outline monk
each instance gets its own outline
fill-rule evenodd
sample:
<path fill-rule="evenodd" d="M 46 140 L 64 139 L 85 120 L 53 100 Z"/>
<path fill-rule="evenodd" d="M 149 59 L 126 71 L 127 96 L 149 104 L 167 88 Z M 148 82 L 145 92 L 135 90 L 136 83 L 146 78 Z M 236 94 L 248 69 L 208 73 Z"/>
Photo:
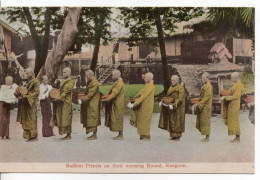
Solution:
<path fill-rule="evenodd" d="M 141 140 L 145 141 L 150 140 L 150 129 L 152 116 L 154 104 L 154 96 L 155 88 L 153 82 L 153 74 L 151 73 L 146 73 L 144 77 L 145 85 L 144 89 L 143 89 L 134 97 L 135 101 L 134 103 L 130 103 L 129 102 L 128 107 L 132 109 L 131 115 L 130 122 L 131 125 L 137 128 L 138 133 L 140 136 L 140 140 Z"/>
<path fill-rule="evenodd" d="M 53 100 L 53 120 L 54 124 L 58 127 L 60 136 L 61 135 L 65 134 L 67 135 L 61 139 L 63 140 L 69 140 L 73 137 L 71 137 L 72 127 L 72 117 L 73 113 L 72 104 L 72 91 L 74 87 L 76 80 L 70 77 L 71 73 L 71 69 L 67 67 L 63 69 L 63 76 L 65 80 L 61 83 L 59 90 L 60 90 L 60 97 Z"/>
<path fill-rule="evenodd" d="M 40 81 L 37 77 L 36 79 L 32 68 L 28 68 L 25 72 L 27 78 L 29 82 L 28 82 L 27 86 L 28 94 L 24 96 L 19 98 L 18 108 L 17 121 L 21 123 L 24 131 L 22 136 L 30 142 L 38 141 L 37 122 L 37 108 L 38 96 L 40 92 Z"/>
<path fill-rule="evenodd" d="M 124 110 L 124 83 L 121 77 L 121 72 L 118 70 L 114 70 L 112 73 L 112 77 L 115 81 L 115 82 L 112 87 L 107 98 L 102 100 L 102 102 L 107 102 L 105 108 L 105 126 L 111 128 L 109 129 L 113 132 L 119 132 L 118 136 L 117 136 L 112 139 L 117 140 L 123 140 L 123 130 Z"/>
<path fill-rule="evenodd" d="M 9 132 L 10 116 L 11 104 L 17 102 L 17 98 L 14 95 L 14 93 L 16 89 L 18 86 L 14 83 L 13 82 L 13 77 L 9 76 L 8 75 L 5 79 L 5 85 L 2 85 L 0 91 L 0 138 L 1 136 L 3 140 L 5 136 L 5 138 L 8 139 L 10 139 Z"/>
<path fill-rule="evenodd" d="M 79 104 L 81 104 L 81 114 L 80 119 L 81 117 L 81 122 L 86 129 L 86 134 L 90 133 L 90 132 L 94 133 L 89 137 L 88 136 L 88 140 L 96 140 L 97 138 L 97 126 L 101 125 L 100 108 L 100 99 L 99 84 L 95 77 L 94 78 L 94 73 L 92 70 L 88 70 L 85 74 L 87 81 L 85 95 L 80 101 L 79 99 Z"/>
<path fill-rule="evenodd" d="M 162 107 L 159 122 L 159 128 L 166 130 L 170 133 L 170 140 L 172 140 L 179 141 L 185 129 L 185 92 L 184 87 L 179 84 L 179 78 L 177 75 L 173 75 L 171 78 L 172 85 L 167 92 L 166 96 L 165 97 L 173 98 L 173 102 L 169 105 L 163 104 L 162 101 L 158 105 Z"/>
<path fill-rule="evenodd" d="M 222 103 L 222 117 L 224 122 L 228 127 L 228 135 L 235 135 L 235 139 L 232 140 L 231 143 L 235 143 L 240 142 L 240 121 L 239 117 L 240 103 L 240 99 L 242 94 L 244 90 L 244 86 L 239 79 L 239 73 L 237 72 L 235 72 L 231 74 L 231 82 L 233 83 L 233 87 L 230 87 L 232 88 L 228 90 L 230 91 L 232 95 L 230 96 L 225 96 L 221 97 Z"/>
<path fill-rule="evenodd" d="M 50 124 L 52 117 L 51 102 L 49 98 L 48 98 L 50 90 L 52 89 L 52 86 L 48 84 L 48 78 L 45 74 L 43 77 L 42 75 L 42 82 L 40 85 L 40 93 L 39 97 L 41 110 L 42 118 L 42 133 L 43 137 L 47 137 L 54 136 L 53 129 L 50 125 Z"/>
<path fill-rule="evenodd" d="M 197 115 L 196 128 L 200 131 L 201 135 L 205 135 L 206 137 L 200 141 L 203 142 L 209 142 L 210 128 L 211 121 L 212 107 L 213 89 L 209 79 L 210 74 L 206 72 L 202 74 L 202 81 L 203 85 L 200 92 L 200 101 L 199 103 L 194 105 L 195 107 L 195 111 L 197 111 Z"/>

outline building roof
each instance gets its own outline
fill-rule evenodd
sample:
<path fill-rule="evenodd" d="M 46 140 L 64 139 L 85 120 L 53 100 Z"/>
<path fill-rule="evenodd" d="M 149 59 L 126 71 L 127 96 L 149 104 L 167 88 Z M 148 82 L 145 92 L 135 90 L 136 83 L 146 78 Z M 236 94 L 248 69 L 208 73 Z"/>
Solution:
<path fill-rule="evenodd" d="M 18 31 L 17 31 L 7 24 L 1 20 L 0 21 L 0 25 L 1 25 L 8 30 L 15 34 L 18 34 Z"/>
<path fill-rule="evenodd" d="M 210 59 L 218 59 L 216 58 L 222 59 L 225 55 L 229 58 L 232 58 L 232 56 L 229 52 L 228 50 L 223 43 L 215 43 L 213 47 L 212 47 L 210 51 L 210 55 L 207 57 Z"/>
<path fill-rule="evenodd" d="M 210 63 L 205 71 L 210 72 L 227 72 L 240 71 L 244 70 L 242 69 L 244 68 L 236 64 L 231 63 L 226 59 L 223 60 L 218 63 Z"/>

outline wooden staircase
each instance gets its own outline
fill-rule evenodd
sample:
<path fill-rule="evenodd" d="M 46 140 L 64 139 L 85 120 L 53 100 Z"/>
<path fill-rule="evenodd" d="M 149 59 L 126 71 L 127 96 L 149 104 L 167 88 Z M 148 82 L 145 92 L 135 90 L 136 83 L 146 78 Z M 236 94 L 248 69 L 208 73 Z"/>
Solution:
<path fill-rule="evenodd" d="M 113 54 L 109 57 L 101 64 L 96 68 L 96 74 L 98 74 L 98 81 L 100 84 L 104 84 L 109 78 L 112 74 L 113 71 L 117 69 L 121 65 L 119 64 L 115 64 L 114 57 L 115 59 L 115 54 L 118 53 L 119 45 L 119 39 L 115 39 L 113 43 L 113 47 L 112 49 Z"/>
<path fill-rule="evenodd" d="M 107 68 L 106 69 L 101 75 L 100 74 L 98 80 L 100 84 L 104 84 L 112 74 L 113 71 L 117 69 L 120 65 L 121 64 L 113 64 L 111 65 Z"/>
<path fill-rule="evenodd" d="M 114 64 L 113 62 L 113 58 L 115 54 L 114 52 L 111 56 L 96 68 L 96 74 L 98 74 L 98 78 L 97 76 L 98 81 L 100 84 L 104 84 L 109 78 L 112 74 L 113 71 L 119 68 L 120 64 Z"/>

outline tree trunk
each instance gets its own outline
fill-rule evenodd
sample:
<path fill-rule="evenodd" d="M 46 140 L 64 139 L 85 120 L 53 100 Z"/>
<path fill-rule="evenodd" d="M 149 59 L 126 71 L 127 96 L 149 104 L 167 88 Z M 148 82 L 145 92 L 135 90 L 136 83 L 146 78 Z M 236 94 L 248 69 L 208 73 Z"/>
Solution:
<path fill-rule="evenodd" d="M 36 54 L 35 64 L 35 68 L 34 70 L 36 77 L 37 75 L 44 64 L 46 60 L 46 58 L 48 54 L 49 37 L 50 35 L 50 25 L 51 15 L 50 8 L 46 8 L 45 15 L 45 33 L 43 38 L 41 38 L 41 47 L 37 49 Z"/>
<path fill-rule="evenodd" d="M 159 44 L 160 48 L 162 63 L 163 76 L 164 82 L 164 92 L 166 93 L 168 90 L 170 86 L 170 79 L 168 69 L 168 65 L 166 57 L 165 43 L 163 35 L 162 22 L 161 23 L 160 13 L 158 8 L 156 8 L 154 13 L 156 28 L 157 28 Z"/>
<path fill-rule="evenodd" d="M 65 56 L 68 52 L 74 43 L 74 40 L 76 35 L 78 31 L 77 25 L 79 20 L 80 14 L 82 8 L 80 7 L 76 7 L 78 8 L 69 8 L 69 10 L 63 25 L 62 30 L 58 38 L 57 43 L 48 54 L 46 61 L 44 65 L 41 69 L 38 75 L 39 78 L 43 75 L 47 75 L 51 83 L 53 83 L 57 77 L 60 66 Z"/>
<path fill-rule="evenodd" d="M 99 19 L 95 19 L 95 45 L 93 54 L 92 58 L 91 65 L 90 69 L 94 72 L 96 71 L 96 67 L 98 60 L 98 56 L 100 45 L 101 38 L 102 34 L 102 26 L 104 22 L 104 17 L 101 13 Z"/>
<path fill-rule="evenodd" d="M 32 16 L 28 7 L 24 7 L 23 10 L 27 18 L 28 24 L 31 34 L 33 41 L 34 48 L 36 53 L 35 62 L 35 67 L 34 72 L 36 76 L 44 64 L 48 53 L 48 48 L 50 29 L 50 23 L 51 15 L 50 8 L 46 8 L 45 15 L 45 34 L 43 38 L 39 37 L 35 26 L 33 22 Z"/>

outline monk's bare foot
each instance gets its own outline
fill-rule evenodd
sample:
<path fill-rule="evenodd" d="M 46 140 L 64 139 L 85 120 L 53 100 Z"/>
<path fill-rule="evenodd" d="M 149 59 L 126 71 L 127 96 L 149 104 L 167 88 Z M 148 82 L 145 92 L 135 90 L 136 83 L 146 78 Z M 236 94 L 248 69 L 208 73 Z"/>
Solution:
<path fill-rule="evenodd" d="M 33 139 L 28 139 L 28 142 L 34 142 L 38 141 L 38 138 L 31 138 Z"/>
<path fill-rule="evenodd" d="M 174 139 L 176 138 L 173 137 L 169 138 L 169 140 L 176 140 Z"/>
<path fill-rule="evenodd" d="M 180 140 L 180 138 L 175 138 L 174 140 L 175 142 L 179 142 Z"/>
<path fill-rule="evenodd" d="M 152 139 L 148 138 L 142 138 L 139 140 L 144 141 L 150 141 Z"/>
<path fill-rule="evenodd" d="M 231 141 L 229 142 L 233 143 L 237 143 L 240 142 L 240 138 L 236 138 Z"/>
<path fill-rule="evenodd" d="M 111 139 L 116 140 L 123 140 L 124 139 L 123 136 L 119 135 L 119 136 L 114 137 Z"/>
<path fill-rule="evenodd" d="M 209 138 L 205 138 L 200 141 L 202 142 L 209 142 Z"/>
<path fill-rule="evenodd" d="M 5 138 L 9 140 L 11 138 L 9 136 L 5 136 L 7 137 Z"/>
<path fill-rule="evenodd" d="M 61 139 L 64 140 L 70 140 L 72 138 L 71 135 L 68 135 L 63 138 Z"/>
<path fill-rule="evenodd" d="M 97 139 L 97 135 L 93 135 L 89 137 L 88 136 L 88 140 L 96 140 Z"/>

